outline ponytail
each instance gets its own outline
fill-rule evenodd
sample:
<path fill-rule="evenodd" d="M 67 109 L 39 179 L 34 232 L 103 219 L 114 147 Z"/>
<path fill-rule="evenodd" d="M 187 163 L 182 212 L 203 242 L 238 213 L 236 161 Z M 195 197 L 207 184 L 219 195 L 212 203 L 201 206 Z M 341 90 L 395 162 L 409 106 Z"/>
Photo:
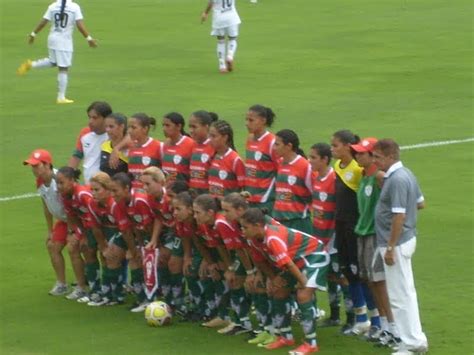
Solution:
<path fill-rule="evenodd" d="M 277 136 L 282 140 L 285 145 L 292 144 L 292 150 L 303 157 L 306 158 L 306 156 L 304 152 L 300 147 L 300 143 L 298 135 L 292 130 L 288 129 L 283 129 L 276 133 L 276 137 Z"/>
<path fill-rule="evenodd" d="M 66 166 L 59 168 L 57 174 L 61 174 L 70 180 L 75 180 L 73 181 L 78 182 L 81 174 L 81 172 L 79 169 L 75 169 L 71 167 L 67 166 Z"/>
<path fill-rule="evenodd" d="M 262 105 L 257 104 L 250 107 L 249 110 L 250 111 L 254 112 L 259 116 L 265 119 L 265 123 L 267 127 L 271 127 L 274 122 L 276 116 L 272 109 L 268 107 L 266 107 Z"/>
<path fill-rule="evenodd" d="M 204 195 L 199 195 L 194 201 L 194 203 L 204 210 L 207 211 L 211 210 L 215 212 L 215 213 L 221 210 L 221 203 L 219 199 L 209 194 L 202 194 Z"/>
<path fill-rule="evenodd" d="M 66 1 L 68 0 L 61 0 L 60 15 L 59 14 L 60 18 L 60 21 L 63 21 L 65 13 Z"/>
<path fill-rule="evenodd" d="M 227 144 L 231 149 L 235 151 L 236 150 L 235 148 L 233 134 L 234 136 L 233 130 L 231 126 L 227 121 L 223 120 L 219 120 L 212 123 L 212 127 L 213 127 L 217 130 L 220 135 L 227 135 L 228 139 L 227 140 Z"/>
<path fill-rule="evenodd" d="M 190 135 L 184 130 L 185 125 L 185 121 L 183 117 L 180 113 L 175 112 L 171 112 L 167 114 L 163 117 L 169 120 L 174 124 L 177 125 L 181 125 L 180 133 L 183 135 L 188 136 Z"/>

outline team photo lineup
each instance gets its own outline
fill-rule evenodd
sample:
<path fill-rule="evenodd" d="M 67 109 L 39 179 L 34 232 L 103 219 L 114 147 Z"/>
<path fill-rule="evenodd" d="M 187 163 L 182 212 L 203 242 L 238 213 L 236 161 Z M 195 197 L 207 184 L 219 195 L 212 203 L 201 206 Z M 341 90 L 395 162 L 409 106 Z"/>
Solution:
<path fill-rule="evenodd" d="M 425 214 L 425 186 L 417 180 L 414 167 L 404 161 L 404 149 L 395 130 L 366 130 L 362 136 L 352 124 L 334 125 L 329 119 L 323 124 L 332 133 L 308 142 L 306 132 L 312 127 L 291 122 L 270 100 L 247 101 L 244 109 L 232 118 L 213 108 L 212 98 L 193 108 L 130 109 L 107 99 L 107 94 L 78 99 L 68 85 L 76 80 L 73 68 L 75 35 L 82 40 L 80 54 L 91 58 L 106 47 L 83 14 L 89 9 L 72 0 L 57 0 L 44 6 L 45 12 L 27 36 L 25 45 L 35 45 L 40 37 L 47 37 L 47 56 L 18 62 L 15 75 L 20 79 L 53 81 L 49 72 L 43 77 L 40 68 L 56 70 L 56 97 L 48 90 L 49 103 L 59 109 L 79 106 L 83 117 L 74 119 L 76 140 L 66 145 L 51 144 L 50 138 L 38 136 L 28 154 L 17 158 L 17 163 L 31 170 L 28 180 L 34 182 L 42 212 L 34 234 L 47 234 L 44 253 L 38 263 L 45 264 L 49 255 L 48 274 L 56 282 L 34 298 L 48 294 L 53 301 L 74 304 L 100 314 L 111 309 L 117 322 L 137 322 L 157 336 L 173 328 L 187 325 L 211 342 L 237 338 L 242 346 L 221 351 L 225 353 L 253 352 L 298 355 L 331 352 L 329 344 L 352 338 L 352 353 L 426 354 L 430 343 L 424 331 L 422 302 L 411 259 L 417 255 L 418 215 Z M 245 72 L 245 40 L 238 50 L 240 29 L 247 25 L 237 8 L 245 3 L 246 11 L 259 11 L 269 0 L 203 0 L 194 21 L 210 28 L 210 36 L 216 41 L 214 59 L 205 70 L 217 82 L 251 74 Z M 171 353 L 156 346 L 154 353 Z M 127 59 L 126 66 L 140 65 Z M 86 78 L 94 86 L 94 75 Z"/>

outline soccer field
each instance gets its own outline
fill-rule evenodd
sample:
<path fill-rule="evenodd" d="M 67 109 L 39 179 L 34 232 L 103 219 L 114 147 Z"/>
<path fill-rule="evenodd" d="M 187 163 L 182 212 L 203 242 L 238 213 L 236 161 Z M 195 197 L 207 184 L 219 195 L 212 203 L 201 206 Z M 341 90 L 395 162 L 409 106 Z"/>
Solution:
<path fill-rule="evenodd" d="M 11 199 L 34 191 L 34 180 L 30 170 L 21 163 L 34 148 L 42 147 L 52 151 L 57 166 L 66 165 L 80 129 L 87 124 L 86 107 L 94 100 L 107 100 L 115 111 L 126 113 L 146 112 L 159 119 L 167 112 L 177 111 L 186 116 L 199 109 L 213 111 L 233 124 L 238 148 L 242 153 L 246 134 L 244 119 L 247 108 L 256 102 L 269 106 L 278 114 L 274 129 L 291 128 L 299 134 L 304 149 L 317 142 L 328 142 L 332 133 L 341 128 L 349 128 L 361 136 L 392 137 L 402 145 L 473 138 L 472 85 L 472 2 L 467 0 L 337 0 L 261 0 L 256 4 L 240 0 L 237 5 L 242 21 L 234 73 L 223 75 L 218 72 L 214 38 L 209 37 L 210 23 L 200 24 L 200 15 L 207 1 L 188 0 L 80 1 L 88 30 L 100 41 L 97 49 L 88 48 L 86 41 L 76 32 L 73 68 L 70 74 L 68 96 L 76 101 L 73 105 L 56 106 L 56 70 L 34 70 L 24 77 L 16 77 L 15 70 L 22 60 L 46 57 L 47 30 L 41 33 L 33 46 L 27 46 L 26 37 L 41 18 L 48 4 L 45 0 L 1 0 L 1 67 L 0 280 L 0 354 L 264 354 L 270 352 L 245 343 L 244 336 L 226 337 L 194 324 L 177 323 L 165 328 L 148 328 L 141 315 L 129 313 L 125 306 L 94 308 L 46 295 L 54 280 L 45 245 L 45 227 L 39 197 Z M 417 175 L 428 207 L 419 214 L 419 236 L 414 265 L 422 322 L 433 354 L 473 354 L 473 315 L 473 146 L 472 141 L 402 151 L 402 161 Z M 361 340 L 341 336 L 335 328 L 317 330 L 321 352 L 329 354 L 388 354 L 389 350 L 380 350 Z M 318 298 L 327 310 L 327 295 L 321 293 Z M 152 136 L 162 139 L 163 135 L 159 126 Z M 295 324 L 296 335 L 300 338 L 299 325 Z M 68 281 L 74 280 L 68 266 Z M 288 352 L 276 350 L 274 355 Z"/>

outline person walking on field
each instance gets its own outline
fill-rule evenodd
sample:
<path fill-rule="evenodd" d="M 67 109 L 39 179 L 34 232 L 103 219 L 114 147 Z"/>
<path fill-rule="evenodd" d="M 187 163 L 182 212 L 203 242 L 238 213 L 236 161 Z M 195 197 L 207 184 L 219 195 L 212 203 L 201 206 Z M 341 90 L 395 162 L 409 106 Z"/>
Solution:
<path fill-rule="evenodd" d="M 72 36 L 75 24 L 81 33 L 86 39 L 90 47 L 97 47 L 97 41 L 91 37 L 83 22 L 83 17 L 80 6 L 71 0 L 57 0 L 50 5 L 46 11 L 42 19 L 36 27 L 28 36 L 28 43 L 33 44 L 38 33 L 51 21 L 52 24 L 48 38 L 48 43 L 49 57 L 36 60 L 35 61 L 27 60 L 21 64 L 17 71 L 17 75 L 25 75 L 30 69 L 58 67 L 58 85 L 57 104 L 70 104 L 75 101 L 66 98 L 66 91 L 68 84 L 68 69 L 72 66 L 73 46 L 73 40 Z"/>
<path fill-rule="evenodd" d="M 383 185 L 375 212 L 375 226 L 377 238 L 377 252 L 381 254 L 384 259 L 384 266 L 386 278 L 386 284 L 393 316 L 402 341 L 395 354 L 406 354 L 425 353 L 428 348 L 427 338 L 422 329 L 411 261 L 416 248 L 416 234 L 417 210 L 425 207 L 424 198 L 414 174 L 408 169 L 404 167 L 400 159 L 400 149 L 397 143 L 391 139 L 379 140 L 374 146 L 373 156 L 379 169 L 385 172 Z"/>

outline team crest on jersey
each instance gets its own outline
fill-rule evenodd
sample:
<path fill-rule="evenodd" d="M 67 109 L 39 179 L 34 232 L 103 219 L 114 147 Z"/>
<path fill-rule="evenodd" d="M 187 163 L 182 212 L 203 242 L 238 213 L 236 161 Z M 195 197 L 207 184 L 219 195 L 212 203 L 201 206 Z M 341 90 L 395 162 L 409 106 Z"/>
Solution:
<path fill-rule="evenodd" d="M 209 159 L 209 155 L 205 153 L 204 152 L 201 156 L 201 161 L 202 163 L 206 163 Z"/>
<path fill-rule="evenodd" d="M 255 154 L 254 158 L 255 158 L 256 161 L 260 161 L 262 157 L 262 153 L 260 151 L 256 151 Z"/>
<path fill-rule="evenodd" d="M 108 216 L 107 215 L 108 219 L 111 223 L 115 223 L 115 220 L 113 216 L 109 215 Z"/>
<path fill-rule="evenodd" d="M 364 190 L 365 194 L 367 197 L 371 196 L 371 195 L 373 191 L 373 187 L 369 185 L 367 185 Z"/>
<path fill-rule="evenodd" d="M 297 179 L 297 177 L 292 175 L 289 175 L 288 178 L 288 184 L 290 185 L 294 185 L 296 183 Z"/>
<path fill-rule="evenodd" d="M 148 166 L 151 162 L 151 158 L 147 156 L 143 156 L 142 158 L 142 162 L 144 166 L 145 165 Z"/>
<path fill-rule="evenodd" d="M 325 201 L 327 200 L 328 194 L 325 192 L 320 192 L 319 195 L 320 200 L 324 202 Z"/>
<path fill-rule="evenodd" d="M 226 171 L 222 170 L 220 170 L 219 173 L 219 177 L 221 180 L 225 180 L 227 178 L 228 174 Z"/>
<path fill-rule="evenodd" d="M 133 215 L 134 219 L 137 223 L 141 223 L 142 221 L 143 220 L 141 215 L 134 215 L 134 217 Z"/>
<path fill-rule="evenodd" d="M 347 171 L 344 175 L 346 181 L 351 181 L 354 175 L 354 173 L 350 171 L 348 173 Z"/>
<path fill-rule="evenodd" d="M 178 165 L 182 160 L 182 157 L 179 155 L 175 155 L 173 158 L 173 160 L 174 164 Z"/>

